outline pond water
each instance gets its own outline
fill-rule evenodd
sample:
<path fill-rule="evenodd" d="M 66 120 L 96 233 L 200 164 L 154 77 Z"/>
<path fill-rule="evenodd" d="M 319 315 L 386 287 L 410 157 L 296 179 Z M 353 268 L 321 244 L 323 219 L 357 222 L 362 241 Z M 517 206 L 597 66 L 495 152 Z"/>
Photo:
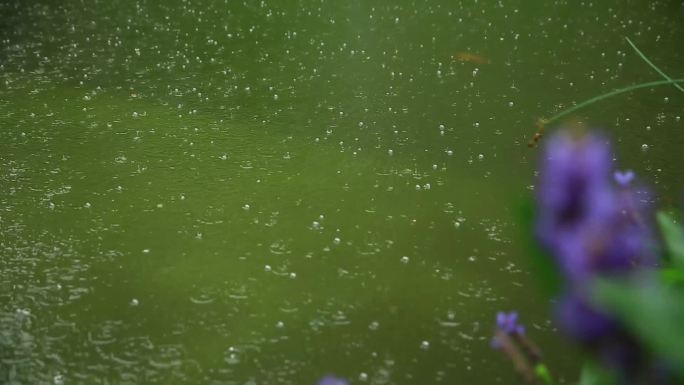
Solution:
<path fill-rule="evenodd" d="M 516 383 L 514 369 L 489 345 L 495 311 L 518 309 L 562 384 L 575 381 L 579 355 L 553 328 L 546 303 L 526 266 L 523 232 L 516 220 L 519 203 L 532 196 L 538 150 L 526 148 L 537 118 L 550 115 L 592 96 L 631 84 L 661 79 L 624 42 L 627 35 L 667 74 L 684 78 L 684 5 L 671 1 L 412 1 L 408 2 L 304 1 L 20 1 L 0 0 L 0 382 L 12 384 L 309 384 L 330 372 L 360 384 Z M 573 115 L 604 129 L 616 140 L 617 166 L 635 169 L 663 198 L 659 205 L 680 203 L 684 179 L 678 152 L 684 144 L 684 95 L 670 86 L 637 91 L 597 103 Z"/>

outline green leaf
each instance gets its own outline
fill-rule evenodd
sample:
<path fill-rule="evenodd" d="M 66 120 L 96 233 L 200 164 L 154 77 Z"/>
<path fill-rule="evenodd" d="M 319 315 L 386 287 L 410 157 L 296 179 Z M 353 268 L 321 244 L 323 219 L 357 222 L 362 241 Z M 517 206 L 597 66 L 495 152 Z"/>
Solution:
<path fill-rule="evenodd" d="M 673 220 L 671 216 L 663 212 L 657 212 L 657 219 L 660 226 L 661 232 L 667 248 L 673 266 L 684 270 L 684 229 Z"/>
<path fill-rule="evenodd" d="M 583 366 L 581 372 L 579 383 L 579 385 L 612 385 L 615 383 L 615 379 L 613 375 L 593 362 L 586 362 Z"/>
<path fill-rule="evenodd" d="M 534 369 L 536 376 L 540 379 L 542 384 L 547 385 L 553 385 L 553 380 L 549 370 L 548 369 L 543 363 L 538 363 L 535 367 Z"/>
<path fill-rule="evenodd" d="M 549 299 L 557 297 L 561 290 L 562 277 L 561 276 L 554 258 L 542 250 L 536 241 L 535 228 L 535 221 L 534 202 L 530 199 L 523 202 L 520 206 L 518 218 L 523 230 L 523 251 L 527 256 L 528 266 L 532 274 L 540 284 L 542 293 Z"/>
<path fill-rule="evenodd" d="M 615 281 L 601 280 L 597 282 L 594 288 L 595 299 L 598 305 L 614 314 L 654 353 L 659 357 L 670 363 L 680 378 L 684 381 L 684 292 L 658 284 L 656 280 L 648 280 L 642 279 L 629 281 Z"/>
<path fill-rule="evenodd" d="M 684 284 L 684 270 L 673 268 L 663 268 L 659 270 L 659 271 L 662 282 L 669 286 L 681 285 Z"/>

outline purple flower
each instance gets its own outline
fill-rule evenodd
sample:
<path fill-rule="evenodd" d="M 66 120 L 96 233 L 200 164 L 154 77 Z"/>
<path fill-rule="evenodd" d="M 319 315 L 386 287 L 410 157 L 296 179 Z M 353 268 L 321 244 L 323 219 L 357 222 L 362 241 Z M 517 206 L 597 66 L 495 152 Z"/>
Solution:
<path fill-rule="evenodd" d="M 521 335 L 525 333 L 525 327 L 518 322 L 518 314 L 515 310 L 508 313 L 502 312 L 497 312 L 497 328 L 498 328 L 508 334 L 519 334 Z"/>
<path fill-rule="evenodd" d="M 614 173 L 614 178 L 618 185 L 622 187 L 628 187 L 634 179 L 635 177 L 635 173 L 631 170 L 622 171 L 616 170 Z"/>
<path fill-rule="evenodd" d="M 348 383 L 343 379 L 332 376 L 324 376 L 318 383 L 318 385 L 348 385 Z"/>
<path fill-rule="evenodd" d="M 525 327 L 518 322 L 518 314 L 515 310 L 508 313 L 504 312 L 498 312 L 496 318 L 496 326 L 498 330 L 510 336 L 523 336 L 525 333 Z M 495 349 L 500 349 L 502 342 L 498 340 L 496 336 L 491 340 L 491 347 Z"/>
<path fill-rule="evenodd" d="M 588 344 L 597 343 L 603 338 L 610 335 L 617 328 L 617 323 L 612 317 L 593 308 L 583 299 L 575 295 L 567 295 L 560 300 L 556 308 L 556 317 L 564 331 L 577 340 L 582 343 Z"/>
<path fill-rule="evenodd" d="M 541 243 L 555 258 L 565 281 L 564 293 L 556 307 L 556 318 L 564 331 L 612 366 L 623 370 L 637 365 L 642 357 L 641 347 L 614 316 L 592 305 L 589 289 L 591 282 L 598 277 L 611 276 L 629 273 L 639 267 L 654 265 L 653 238 L 648 225 L 648 208 L 631 185 L 636 176 L 632 170 L 612 172 L 610 148 L 606 140 L 599 136 L 588 134 L 580 136 L 562 132 L 553 136 L 546 147 L 538 191 L 538 208 L 537 235 Z"/>
<path fill-rule="evenodd" d="M 546 148 L 539 189 L 539 213 L 537 225 L 537 234 L 543 246 L 554 255 L 569 286 L 580 285 L 598 274 L 610 274 L 632 269 L 644 259 L 649 242 L 647 228 L 637 219 L 644 216 L 639 212 L 643 207 L 637 204 L 631 189 L 617 190 L 611 182 L 611 149 L 604 138 L 594 135 L 575 136 L 562 132 L 552 137 Z M 633 172 L 620 173 L 620 181 L 627 183 L 634 178 Z"/>

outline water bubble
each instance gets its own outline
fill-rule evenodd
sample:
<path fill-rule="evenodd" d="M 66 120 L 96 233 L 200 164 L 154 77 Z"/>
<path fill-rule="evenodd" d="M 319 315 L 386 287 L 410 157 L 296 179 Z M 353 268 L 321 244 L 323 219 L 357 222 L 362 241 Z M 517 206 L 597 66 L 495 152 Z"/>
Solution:
<path fill-rule="evenodd" d="M 278 94 L 274 94 L 273 97 L 274 100 L 278 100 L 279 97 Z"/>
<path fill-rule="evenodd" d="M 64 377 L 63 375 L 58 373 L 53 378 L 53 384 L 56 385 L 63 385 L 64 383 Z"/>
<path fill-rule="evenodd" d="M 448 156 L 452 156 L 453 155 L 453 151 L 451 150 L 447 150 L 446 152 Z"/>
<path fill-rule="evenodd" d="M 139 300 L 135 298 L 131 299 L 131 300 L 129 304 L 134 307 L 139 305 Z"/>
<path fill-rule="evenodd" d="M 418 183 L 416 186 L 415 184 L 415 188 L 417 191 L 421 190 L 421 187 Z"/>
<path fill-rule="evenodd" d="M 246 204 L 242 206 L 243 210 L 246 210 L 244 211 L 250 210 L 250 205 L 248 204 Z"/>
<path fill-rule="evenodd" d="M 294 272 L 290 272 L 292 273 L 289 273 L 289 278 L 291 279 L 295 279 L 297 276 L 298 275 Z"/>
<path fill-rule="evenodd" d="M 641 150 L 644 151 L 644 152 L 649 150 L 649 145 L 647 144 L 642 144 L 641 146 Z"/>
<path fill-rule="evenodd" d="M 479 154 L 478 156 L 478 160 L 482 161 L 484 159 L 484 155 L 483 154 Z"/>
<path fill-rule="evenodd" d="M 401 262 L 405 264 L 407 264 L 409 261 L 409 257 L 407 256 L 402 256 L 401 258 Z"/>
<path fill-rule="evenodd" d="M 282 329 L 285 325 L 284 326 L 284 322 L 280 321 L 277 321 L 276 326 L 276 328 Z"/>
<path fill-rule="evenodd" d="M 431 184 L 429 183 L 427 183 L 423 185 L 423 189 L 426 190 L 430 190 L 431 188 Z"/>
<path fill-rule="evenodd" d="M 437 170 L 438 169 L 438 165 L 437 164 L 433 164 L 432 167 L 433 170 Z"/>
<path fill-rule="evenodd" d="M 368 325 L 369 330 L 375 331 L 378 330 L 380 325 L 378 321 L 373 321 Z"/>
<path fill-rule="evenodd" d="M 88 202 L 87 201 L 84 205 L 85 208 L 91 208 L 91 204 Z"/>
<path fill-rule="evenodd" d="M 333 240 L 333 242 L 335 245 L 339 245 L 341 243 L 341 239 L 339 237 L 335 237 Z"/>
<path fill-rule="evenodd" d="M 368 380 L 369 377 L 367 373 L 363 372 L 362 371 L 359 375 L 359 380 L 363 382 L 369 381 Z"/>
<path fill-rule="evenodd" d="M 388 155 L 391 156 L 393 155 L 393 150 L 391 149 L 388 150 Z"/>
<path fill-rule="evenodd" d="M 320 223 L 317 221 L 313 221 L 312 226 L 313 229 L 315 230 L 319 230 L 321 227 Z"/>
<path fill-rule="evenodd" d="M 425 340 L 420 343 L 420 349 L 424 350 L 428 350 L 430 347 L 430 343 L 427 341 Z"/>
<path fill-rule="evenodd" d="M 269 272 L 273 271 L 272 270 L 272 267 L 271 266 L 267 264 L 267 265 L 264 266 L 264 271 Z"/>

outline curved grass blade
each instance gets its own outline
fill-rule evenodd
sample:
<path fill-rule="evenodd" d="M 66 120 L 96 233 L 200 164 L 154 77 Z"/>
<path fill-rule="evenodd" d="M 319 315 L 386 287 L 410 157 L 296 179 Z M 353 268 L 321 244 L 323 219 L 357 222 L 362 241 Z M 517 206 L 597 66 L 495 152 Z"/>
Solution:
<path fill-rule="evenodd" d="M 630 45 L 641 58 L 643 60 L 657 72 L 665 79 L 672 81 L 672 78 L 671 78 L 661 70 L 644 55 L 640 50 L 628 37 L 624 37 Z M 672 83 L 674 87 L 683 92 L 684 92 L 684 88 L 680 85 L 676 83 Z"/>
<path fill-rule="evenodd" d="M 642 83 L 618 89 L 612 91 L 604 94 L 593 97 L 565 110 L 558 113 L 549 118 L 544 120 L 544 124 L 546 125 L 562 117 L 596 102 L 621 94 L 633 91 L 638 89 L 673 84 L 684 83 L 684 79 L 667 79 L 669 80 L 664 80 Z"/>

